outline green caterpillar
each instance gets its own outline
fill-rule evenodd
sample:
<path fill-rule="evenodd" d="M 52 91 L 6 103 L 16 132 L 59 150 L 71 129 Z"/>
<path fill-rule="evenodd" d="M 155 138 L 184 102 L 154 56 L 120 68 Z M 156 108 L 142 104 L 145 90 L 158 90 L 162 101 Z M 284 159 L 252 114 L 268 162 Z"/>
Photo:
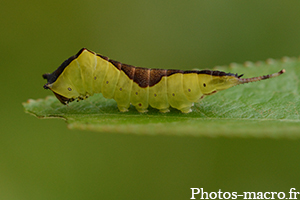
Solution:
<path fill-rule="evenodd" d="M 207 95 L 211 95 L 219 91 L 241 84 L 258 81 L 278 76 L 285 72 L 284 69 L 277 73 L 258 77 L 242 79 L 240 75 L 218 71 L 205 70 L 199 71 L 193 70 L 193 71 L 154 69 L 136 67 L 118 62 L 83 48 L 79 52 L 62 63 L 60 67 L 51 74 L 44 74 L 42 78 L 47 79 L 47 84 L 43 88 L 52 90 L 61 103 L 66 104 L 75 100 L 82 100 L 96 93 L 102 93 L 104 97 L 109 99 L 113 98 L 117 103 L 118 107 L 121 112 L 127 112 L 131 103 L 141 113 L 146 112 L 149 105 L 163 113 L 168 112 L 170 106 L 179 110 L 183 113 L 190 113 L 194 102 L 198 102 Z"/>

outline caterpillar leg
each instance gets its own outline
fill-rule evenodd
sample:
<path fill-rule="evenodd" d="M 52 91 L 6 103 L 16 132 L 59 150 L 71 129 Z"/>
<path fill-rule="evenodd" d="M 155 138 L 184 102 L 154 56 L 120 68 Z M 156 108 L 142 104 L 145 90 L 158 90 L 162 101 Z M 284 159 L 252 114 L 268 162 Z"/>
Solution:
<path fill-rule="evenodd" d="M 179 110 L 183 113 L 188 113 L 192 112 L 192 111 L 191 107 L 184 107 L 186 108 L 182 108 Z"/>
<path fill-rule="evenodd" d="M 167 108 L 163 109 L 158 110 L 162 113 L 166 113 L 171 111 Z"/>
<path fill-rule="evenodd" d="M 122 112 L 128 112 L 128 108 L 126 107 L 118 106 L 119 111 Z"/>

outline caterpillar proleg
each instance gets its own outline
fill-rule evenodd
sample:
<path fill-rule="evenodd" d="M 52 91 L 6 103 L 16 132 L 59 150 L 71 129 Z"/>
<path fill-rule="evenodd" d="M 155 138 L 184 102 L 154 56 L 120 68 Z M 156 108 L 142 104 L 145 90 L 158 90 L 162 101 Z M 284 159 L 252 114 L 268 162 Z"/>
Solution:
<path fill-rule="evenodd" d="M 83 48 L 75 55 L 64 61 L 52 74 L 44 74 L 43 78 L 48 80 L 44 87 L 46 89 L 50 89 L 55 95 L 61 103 L 66 104 L 75 100 L 82 100 L 96 93 L 102 93 L 105 98 L 114 99 L 117 103 L 118 108 L 122 112 L 127 111 L 131 103 L 141 113 L 146 112 L 149 106 L 153 107 L 164 113 L 169 111 L 170 106 L 179 110 L 184 113 L 190 113 L 194 102 L 198 102 L 206 96 L 211 95 L 219 91 L 241 84 L 263 80 L 278 76 L 286 71 L 283 69 L 276 73 L 268 75 L 250 78 L 240 78 L 244 75 L 223 72 L 219 71 L 203 70 L 199 71 L 195 70 L 188 71 L 167 69 L 153 69 L 136 67 L 118 62 L 93 52 L 85 48 Z"/>

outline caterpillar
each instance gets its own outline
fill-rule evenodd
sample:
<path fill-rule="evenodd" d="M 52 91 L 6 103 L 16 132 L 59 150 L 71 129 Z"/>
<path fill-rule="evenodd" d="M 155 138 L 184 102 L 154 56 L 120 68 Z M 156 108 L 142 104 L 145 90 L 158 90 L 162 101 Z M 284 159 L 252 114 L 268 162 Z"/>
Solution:
<path fill-rule="evenodd" d="M 263 80 L 278 76 L 284 73 L 285 69 L 273 74 L 250 78 L 241 78 L 243 74 L 241 75 L 219 71 L 203 70 L 192 70 L 188 71 L 168 69 L 153 69 L 136 67 L 118 62 L 93 52 L 83 47 L 78 53 L 65 61 L 52 73 L 43 74 L 43 78 L 48 80 L 44 87 L 46 89 L 50 89 L 62 104 L 67 104 L 75 100 L 82 100 L 96 93 L 102 93 L 104 97 L 109 99 L 113 98 L 117 103 L 118 109 L 122 112 L 126 112 L 131 104 L 141 113 L 146 112 L 149 105 L 163 113 L 168 112 L 170 106 L 179 110 L 183 113 L 190 113 L 194 102 L 198 102 L 206 96 L 214 94 L 219 91 L 241 84 Z"/>

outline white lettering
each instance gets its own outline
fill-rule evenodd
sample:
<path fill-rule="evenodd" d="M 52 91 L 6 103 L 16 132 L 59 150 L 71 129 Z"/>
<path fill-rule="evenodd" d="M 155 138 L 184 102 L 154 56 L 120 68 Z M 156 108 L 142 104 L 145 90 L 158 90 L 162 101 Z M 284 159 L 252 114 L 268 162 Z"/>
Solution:
<path fill-rule="evenodd" d="M 277 194 L 277 192 L 271 192 L 272 196 L 271 200 L 272 199 L 276 199 L 274 197 L 274 194 Z"/>
<path fill-rule="evenodd" d="M 189 199 L 195 199 L 194 195 L 197 194 L 201 193 L 200 192 L 200 189 L 198 188 L 190 188 L 192 191 L 192 197 Z M 197 190 L 197 192 L 194 191 Z"/>
<path fill-rule="evenodd" d="M 205 192 L 206 195 L 206 198 L 205 199 L 210 199 L 208 197 L 208 193 L 203 191 L 203 188 L 199 189 L 201 190 L 201 198 L 199 199 L 204 199 L 204 196 L 203 198 Z"/>
<path fill-rule="evenodd" d="M 243 199 L 297 199 L 297 194 L 300 194 L 300 192 L 296 192 L 296 188 L 290 188 L 289 194 L 289 198 L 286 198 L 286 192 L 243 192 L 243 194 L 238 195 L 238 193 L 236 192 L 222 192 L 220 188 L 217 192 L 204 192 L 204 188 L 190 188 L 192 192 L 192 195 L 190 199 L 196 199 L 195 196 L 198 195 L 199 199 L 219 199 L 221 200 L 226 199 L 224 200 L 231 199 L 237 199 L 237 197 L 243 197 Z"/>
<path fill-rule="evenodd" d="M 258 192 L 257 195 L 257 199 L 263 199 L 263 193 L 262 192 Z"/>
<path fill-rule="evenodd" d="M 220 188 L 218 192 L 218 197 L 219 199 L 223 199 L 221 196 L 221 195 L 223 192 L 222 193 Z"/>
<path fill-rule="evenodd" d="M 297 190 L 295 188 L 291 188 L 289 192 L 290 196 L 289 200 L 290 199 L 296 199 L 296 192 L 292 192 L 293 190 Z M 292 197 L 292 194 L 294 194 L 294 197 Z"/>
<path fill-rule="evenodd" d="M 244 194 L 244 199 L 256 199 L 256 193 L 254 192 L 243 192 Z M 247 198 L 247 193 L 249 196 L 249 198 Z M 253 198 L 251 197 L 252 195 L 250 194 L 253 194 Z"/>
<path fill-rule="evenodd" d="M 285 197 L 285 193 L 283 192 L 279 192 L 277 196 L 279 199 L 284 199 Z M 280 197 L 280 194 L 282 194 L 282 197 Z"/>
<path fill-rule="evenodd" d="M 237 195 L 238 197 L 237 193 L 238 192 L 232 192 L 232 199 L 237 199 Z"/>
<path fill-rule="evenodd" d="M 265 192 L 264 195 L 264 199 L 271 199 L 269 198 L 271 197 L 268 198 L 267 195 L 268 194 L 270 194 L 270 192 Z"/>
<path fill-rule="evenodd" d="M 215 192 L 211 192 L 209 195 L 210 199 L 216 199 L 217 197 L 217 193 Z M 215 197 L 212 197 L 212 193 L 214 196 Z"/>
<path fill-rule="evenodd" d="M 229 192 L 224 192 L 223 196 L 225 200 L 226 199 L 230 199 L 231 195 L 231 193 Z M 228 195 L 227 197 L 225 196 Z"/>

